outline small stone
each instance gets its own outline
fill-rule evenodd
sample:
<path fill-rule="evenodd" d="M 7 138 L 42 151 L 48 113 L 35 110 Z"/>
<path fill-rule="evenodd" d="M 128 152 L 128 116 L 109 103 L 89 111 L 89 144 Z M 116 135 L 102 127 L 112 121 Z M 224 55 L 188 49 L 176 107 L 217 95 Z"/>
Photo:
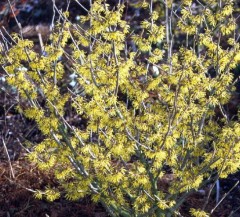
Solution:
<path fill-rule="evenodd" d="M 202 189 L 198 190 L 198 193 L 202 195 L 205 195 L 206 193 L 206 191 Z"/>

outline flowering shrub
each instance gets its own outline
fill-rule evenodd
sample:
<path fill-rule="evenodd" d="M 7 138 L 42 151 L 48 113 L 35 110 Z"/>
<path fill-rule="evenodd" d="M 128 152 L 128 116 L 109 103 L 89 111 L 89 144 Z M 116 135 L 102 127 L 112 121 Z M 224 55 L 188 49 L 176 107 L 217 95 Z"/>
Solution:
<path fill-rule="evenodd" d="M 95 0 L 86 16 L 80 16 L 81 25 L 69 23 L 67 13 L 60 14 L 63 20 L 55 29 L 51 36 L 49 44 L 44 45 L 44 55 L 33 50 L 33 42 L 14 36 L 15 45 L 1 56 L 1 62 L 7 74 L 7 82 L 18 89 L 20 95 L 19 110 L 28 118 L 35 120 L 45 137 L 43 141 L 35 146 L 28 158 L 37 164 L 40 169 L 48 171 L 52 170 L 64 191 L 48 188 L 44 191 L 36 191 L 36 198 L 46 197 L 50 201 L 60 198 L 60 193 L 64 193 L 68 199 L 75 200 L 89 195 L 94 202 L 100 202 L 112 216 L 168 216 L 177 215 L 180 206 L 191 192 L 200 188 L 209 182 L 237 171 L 240 165 L 240 125 L 237 118 L 232 118 L 225 108 L 235 91 L 234 76 L 231 72 L 240 62 L 239 40 L 233 2 L 229 0 L 221 1 L 211 0 L 194 3 L 190 0 L 162 2 L 153 11 L 153 1 L 140 1 L 141 12 L 148 11 L 150 17 L 141 21 L 140 29 L 134 29 L 123 19 L 124 5 L 119 3 L 112 7 L 102 0 Z M 64 58 L 69 61 L 81 91 L 71 88 L 63 91 L 65 69 Z M 70 104 L 71 109 L 87 121 L 86 126 L 73 125 L 66 117 L 66 104 Z M 161 185 L 166 173 L 166 166 L 172 170 L 172 178 L 167 188 Z M 209 216 L 205 211 L 191 209 L 192 216 Z M 184 43 L 180 47 L 173 41 L 181 37 Z"/>

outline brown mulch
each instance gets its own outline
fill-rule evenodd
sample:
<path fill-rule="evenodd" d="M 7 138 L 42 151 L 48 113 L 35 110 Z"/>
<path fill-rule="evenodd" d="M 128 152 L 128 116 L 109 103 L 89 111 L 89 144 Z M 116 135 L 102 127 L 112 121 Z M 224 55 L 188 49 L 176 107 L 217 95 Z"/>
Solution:
<path fill-rule="evenodd" d="M 56 186 L 57 184 L 52 176 L 48 174 L 48 175 L 41 172 L 33 165 L 28 162 L 25 159 L 21 158 L 16 161 L 11 162 L 13 170 L 14 178 L 12 177 L 12 173 L 8 162 L 5 161 L 0 163 L 0 217 L 6 216 L 23 217 L 63 217 L 67 216 L 76 217 L 82 216 L 83 217 L 107 217 L 106 211 L 104 212 L 103 208 L 98 205 L 93 204 L 88 198 L 82 200 L 76 201 L 68 201 L 62 198 L 58 200 L 51 203 L 47 201 L 43 200 L 38 200 L 34 198 L 32 191 L 38 189 L 43 189 L 46 185 Z"/>

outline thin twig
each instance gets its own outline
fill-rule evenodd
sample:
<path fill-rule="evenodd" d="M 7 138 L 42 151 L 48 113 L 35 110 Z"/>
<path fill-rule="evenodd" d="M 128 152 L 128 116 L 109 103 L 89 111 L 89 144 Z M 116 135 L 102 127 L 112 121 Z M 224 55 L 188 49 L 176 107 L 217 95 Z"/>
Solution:
<path fill-rule="evenodd" d="M 13 179 L 15 179 L 15 176 L 14 171 L 12 166 L 10 157 L 4 140 L 2 137 L 2 140 L 4 147 L 8 160 L 9 165 L 11 173 Z"/>
<path fill-rule="evenodd" d="M 7 0 L 10 8 L 13 16 L 18 27 L 20 32 L 21 37 L 23 40 L 22 28 L 21 24 L 18 20 L 15 13 L 14 12 L 14 11 L 11 4 L 10 0 Z"/>
<path fill-rule="evenodd" d="M 235 184 L 228 192 L 224 194 L 220 201 L 216 204 L 216 206 L 212 209 L 210 214 L 212 214 L 215 210 L 226 197 L 239 183 L 239 179 Z"/>

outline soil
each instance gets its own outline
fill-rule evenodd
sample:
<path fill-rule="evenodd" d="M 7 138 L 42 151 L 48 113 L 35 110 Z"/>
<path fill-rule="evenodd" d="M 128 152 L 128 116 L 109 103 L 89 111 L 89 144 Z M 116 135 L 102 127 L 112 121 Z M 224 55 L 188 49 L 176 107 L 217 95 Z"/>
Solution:
<path fill-rule="evenodd" d="M 57 186 L 57 183 L 51 174 L 45 174 L 38 170 L 35 165 L 28 162 L 26 156 L 28 149 L 23 145 L 26 140 L 36 143 L 40 142 L 43 138 L 36 125 L 33 121 L 28 120 L 16 111 L 17 99 L 17 95 L 14 89 L 6 85 L 2 78 L 4 78 L 3 71 L 0 70 L 0 165 L 0 217 L 37 217 L 63 217 L 67 216 L 96 217 L 107 217 L 108 215 L 101 205 L 92 203 L 90 199 L 86 198 L 76 201 L 69 201 L 62 197 L 58 200 L 51 203 L 44 200 L 38 200 L 33 197 L 33 192 L 37 189 L 41 189 L 48 185 Z M 52 15 L 52 10 L 51 1 L 43 0 L 17 0 L 13 6 L 18 19 L 22 24 L 23 28 L 34 28 L 38 25 L 45 27 L 51 25 Z M 236 217 L 240 217 L 240 187 L 239 183 L 229 194 L 228 192 L 240 178 L 240 173 L 236 173 L 225 179 L 220 180 L 220 185 L 221 189 L 220 196 L 220 200 L 226 193 L 227 195 L 223 201 L 216 209 L 211 216 L 216 217 L 225 217 L 229 216 Z M 189 207 L 202 208 L 207 198 L 211 185 L 200 191 L 192 194 L 181 207 L 180 212 L 182 216 L 186 217 L 190 216 L 189 211 Z M 8 6 L 7 1 L 1 1 L 0 6 L 0 28 L 4 27 L 11 32 L 17 30 L 16 22 L 12 13 Z M 69 11 L 71 15 L 70 19 L 74 20 L 78 14 L 85 12 L 75 3 L 71 3 Z M 215 187 L 206 206 L 206 211 L 210 212 L 216 205 L 215 196 Z M 59 8 L 66 8 L 65 1 L 56 0 L 56 3 Z M 88 1 L 83 0 L 82 3 L 87 5 Z M 28 37 L 35 37 L 34 33 Z"/>

